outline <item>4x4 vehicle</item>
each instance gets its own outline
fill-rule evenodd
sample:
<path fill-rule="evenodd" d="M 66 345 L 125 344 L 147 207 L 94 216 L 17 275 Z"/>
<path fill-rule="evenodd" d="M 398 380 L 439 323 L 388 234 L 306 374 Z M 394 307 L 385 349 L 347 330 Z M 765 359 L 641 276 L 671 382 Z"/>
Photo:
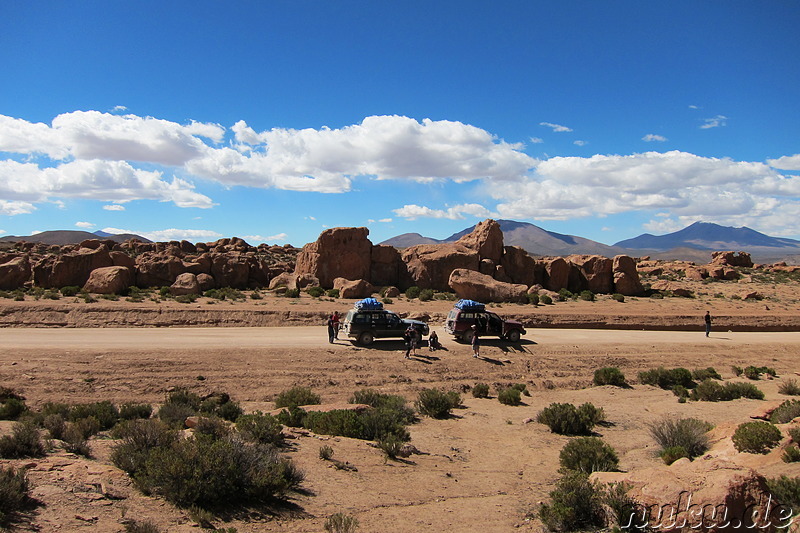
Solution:
<path fill-rule="evenodd" d="M 383 304 L 372 297 L 357 301 L 353 309 L 348 311 L 342 322 L 342 331 L 351 338 L 351 342 L 362 345 L 370 345 L 376 338 L 402 338 L 405 331 L 411 324 L 419 333 L 421 338 L 429 334 L 429 328 L 427 324 L 420 321 L 400 318 L 396 313 L 383 309 Z"/>
<path fill-rule="evenodd" d="M 470 300 L 459 300 L 449 313 L 445 323 L 445 331 L 463 342 L 471 343 L 475 330 L 479 336 L 496 336 L 517 343 L 526 332 L 521 323 L 514 320 L 504 319 L 492 312 L 486 311 L 484 304 Z M 473 330 L 473 325 L 478 326 Z"/>

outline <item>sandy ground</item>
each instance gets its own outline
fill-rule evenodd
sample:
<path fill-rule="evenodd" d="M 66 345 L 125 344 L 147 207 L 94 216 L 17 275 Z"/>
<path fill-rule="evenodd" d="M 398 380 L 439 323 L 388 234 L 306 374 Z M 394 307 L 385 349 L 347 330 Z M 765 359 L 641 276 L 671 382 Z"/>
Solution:
<path fill-rule="evenodd" d="M 558 453 L 569 438 L 553 434 L 545 426 L 527 421 L 552 402 L 591 403 L 604 409 L 613 426 L 598 429 L 603 439 L 616 449 L 624 472 L 661 464 L 646 425 L 665 415 L 699 417 L 722 427 L 749 421 L 751 412 L 788 398 L 778 393 L 779 384 L 800 372 L 800 332 L 738 332 L 719 327 L 706 339 L 701 331 L 635 331 L 532 328 L 518 345 L 486 338 L 480 359 L 471 358 L 471 348 L 446 337 L 439 322 L 432 322 L 444 343 L 444 351 L 419 350 L 417 357 L 404 361 L 400 341 L 383 340 L 366 349 L 342 340 L 328 345 L 324 327 L 307 325 L 334 308 L 344 310 L 349 303 L 303 300 L 293 303 L 278 299 L 257 303 L 279 310 L 304 310 L 307 324 L 294 327 L 92 328 L 0 328 L 0 385 L 22 392 L 34 409 L 47 401 L 78 402 L 99 401 L 160 403 L 171 387 L 187 387 L 199 393 L 226 391 L 247 410 L 271 410 L 275 395 L 295 385 L 310 386 L 326 403 L 345 402 L 357 390 L 368 387 L 414 400 L 421 389 L 432 387 L 461 391 L 464 404 L 448 421 L 424 418 L 410 428 L 413 445 L 423 453 L 402 461 L 388 461 L 365 441 L 299 433 L 286 452 L 306 473 L 305 491 L 280 508 L 250 510 L 221 517 L 216 525 L 236 527 L 239 532 L 274 531 L 319 532 L 329 515 L 340 511 L 358 517 L 361 531 L 413 532 L 418 531 L 488 532 L 539 531 L 542 525 L 528 516 L 547 496 L 559 475 Z M 97 438 L 91 441 L 94 459 L 88 460 L 58 450 L 43 459 L 1 462 L 26 466 L 39 504 L 17 528 L 23 531 L 123 531 L 123 519 L 153 520 L 164 531 L 198 531 L 188 514 L 157 498 L 142 496 L 108 460 L 113 439 Z M 658 366 L 715 367 L 726 380 L 736 380 L 730 366 L 769 366 L 777 369 L 778 379 L 757 381 L 767 401 L 701 402 L 678 403 L 671 392 L 635 384 L 637 372 Z M 698 316 L 712 303 L 714 316 L 762 314 L 765 303 L 708 300 L 616 302 L 572 302 L 551 306 L 554 311 L 613 315 L 621 310 L 673 316 Z M 800 476 L 800 464 L 784 464 L 776 451 L 766 457 L 737 454 L 736 460 L 772 477 L 781 473 Z M 595 368 L 617 365 L 635 385 L 629 389 L 590 386 Z M 510 407 L 496 401 L 495 386 L 525 382 L 531 392 L 522 406 Z M 421 309 L 418 303 L 399 301 L 392 308 L 409 315 L 444 314 L 451 304 L 442 301 Z M 332 446 L 335 458 L 357 467 L 357 472 L 338 470 L 317 456 L 322 445 Z M 775 316 L 797 314 L 796 305 L 788 300 L 767 301 Z M 492 385 L 491 399 L 476 399 L 466 390 L 479 381 Z M 198 303 L 202 306 L 232 309 L 256 304 Z M 522 305 L 496 308 L 500 314 L 527 311 Z M 12 424 L 0 421 L 0 433 L 8 432 Z M 111 302 L 124 310 L 125 302 Z"/>

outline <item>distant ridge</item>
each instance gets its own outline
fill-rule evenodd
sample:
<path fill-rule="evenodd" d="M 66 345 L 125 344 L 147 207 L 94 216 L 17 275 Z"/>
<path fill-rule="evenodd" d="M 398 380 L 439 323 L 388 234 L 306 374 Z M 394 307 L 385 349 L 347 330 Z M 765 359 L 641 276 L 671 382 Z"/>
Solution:
<path fill-rule="evenodd" d="M 55 230 L 51 231 L 46 231 L 28 236 L 7 236 L 0 238 L 0 242 L 17 242 L 21 241 L 32 242 L 38 242 L 50 245 L 56 245 L 77 244 L 85 240 L 96 239 L 107 240 L 113 240 L 117 242 L 123 242 L 130 239 L 138 239 L 143 242 L 153 242 L 145 238 L 134 234 L 110 234 L 100 231 L 93 233 L 83 231 L 65 230 Z"/>
<path fill-rule="evenodd" d="M 696 222 L 681 230 L 661 236 L 643 234 L 634 238 L 621 241 L 614 245 L 631 249 L 645 249 L 657 251 L 665 251 L 679 247 L 692 248 L 704 250 L 745 250 L 753 248 L 800 248 L 800 241 L 791 239 L 772 237 L 746 227 L 737 228 L 718 225 L 713 223 Z"/>

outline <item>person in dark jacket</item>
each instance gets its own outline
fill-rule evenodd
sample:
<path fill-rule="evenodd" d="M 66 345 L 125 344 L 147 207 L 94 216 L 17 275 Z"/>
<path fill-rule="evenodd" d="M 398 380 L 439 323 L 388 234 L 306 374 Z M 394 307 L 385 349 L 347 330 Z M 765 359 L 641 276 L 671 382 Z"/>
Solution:
<path fill-rule="evenodd" d="M 708 338 L 711 330 L 712 318 L 710 314 L 710 311 L 706 311 L 706 313 L 704 317 L 705 325 L 705 336 Z"/>

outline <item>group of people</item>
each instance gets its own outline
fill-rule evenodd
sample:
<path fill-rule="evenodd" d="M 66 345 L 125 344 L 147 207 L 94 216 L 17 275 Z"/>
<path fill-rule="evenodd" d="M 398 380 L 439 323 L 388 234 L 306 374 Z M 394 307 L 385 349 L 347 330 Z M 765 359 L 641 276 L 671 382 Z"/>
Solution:
<path fill-rule="evenodd" d="M 403 336 L 406 346 L 406 350 L 404 358 L 409 359 L 411 355 L 416 356 L 416 350 L 421 341 L 421 333 L 410 324 L 403 334 Z M 428 341 L 428 347 L 429 351 L 434 351 L 443 348 L 438 338 L 438 334 L 434 331 L 431 331 Z"/>
<path fill-rule="evenodd" d="M 340 324 L 340 316 L 337 311 L 333 311 L 335 312 L 328 317 L 327 325 L 328 331 L 329 343 L 333 343 L 335 339 L 338 340 L 338 335 Z"/>

